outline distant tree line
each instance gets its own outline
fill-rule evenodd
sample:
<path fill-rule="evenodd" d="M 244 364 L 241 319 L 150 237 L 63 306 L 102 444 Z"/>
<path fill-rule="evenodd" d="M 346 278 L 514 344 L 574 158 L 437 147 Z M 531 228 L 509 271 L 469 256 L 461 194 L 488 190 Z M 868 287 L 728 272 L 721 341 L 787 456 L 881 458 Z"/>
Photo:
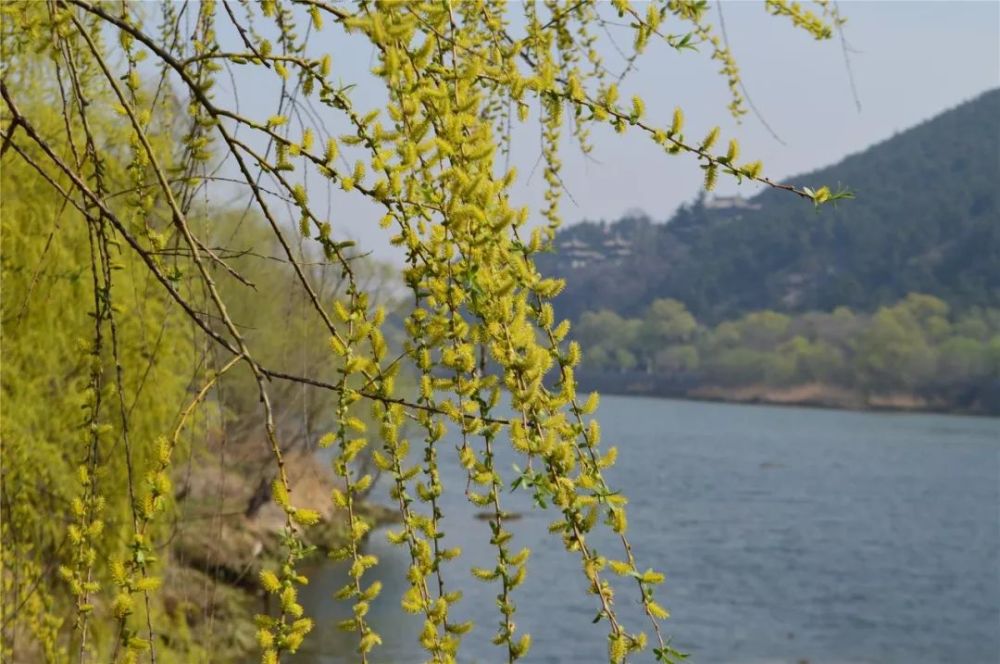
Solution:
<path fill-rule="evenodd" d="M 868 394 L 896 392 L 931 395 L 948 400 L 959 400 L 965 392 L 1000 383 L 1000 308 L 973 308 L 955 314 L 944 300 L 924 294 L 912 294 L 871 314 L 856 313 L 843 306 L 829 311 L 788 315 L 768 310 L 757 311 L 712 326 L 701 324 L 679 300 L 655 299 L 638 318 L 625 318 L 609 310 L 584 313 L 573 332 L 585 350 L 581 369 L 594 372 L 636 372 L 687 377 L 699 384 L 732 387 L 752 385 L 783 387 L 819 382 Z"/>

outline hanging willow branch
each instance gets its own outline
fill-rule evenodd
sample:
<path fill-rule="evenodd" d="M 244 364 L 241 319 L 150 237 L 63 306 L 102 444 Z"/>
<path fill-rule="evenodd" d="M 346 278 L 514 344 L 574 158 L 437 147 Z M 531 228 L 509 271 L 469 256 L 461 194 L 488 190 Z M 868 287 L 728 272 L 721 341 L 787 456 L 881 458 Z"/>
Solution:
<path fill-rule="evenodd" d="M 370 526 L 357 512 L 374 479 L 356 461 L 366 454 L 388 475 L 402 525 L 389 539 L 408 549 L 410 564 L 402 606 L 425 620 L 419 640 L 433 662 L 459 662 L 462 637 L 472 628 L 449 617 L 460 595 L 447 589 L 461 551 L 443 540 L 441 497 L 448 487 L 464 486 L 468 500 L 487 509 L 496 566 L 471 572 L 498 587 L 498 656 L 512 663 L 529 652 L 530 631 L 515 624 L 514 591 L 526 580 L 529 550 L 516 547 L 502 504 L 508 486 L 529 491 L 555 514 L 550 530 L 577 556 L 600 622 L 606 623 L 609 662 L 616 663 L 649 648 L 647 633 L 619 617 L 612 574 L 632 578 L 652 634 L 654 659 L 667 662 L 679 657 L 661 631 L 667 613 L 654 594 L 664 575 L 643 567 L 628 538 L 625 500 L 604 478 L 617 452 L 601 446 L 596 395 L 578 399 L 574 371 L 582 350 L 566 340 L 570 324 L 557 320 L 552 302 L 564 285 L 537 273 L 534 255 L 552 249 L 563 192 L 560 140 L 567 117 L 581 151 L 591 152 L 590 129 L 597 124 L 638 131 L 668 153 L 690 157 L 704 170 L 707 189 L 721 176 L 753 181 L 821 204 L 848 194 L 771 181 L 759 161 L 742 162 L 735 139 L 718 151 L 719 128 L 699 141 L 686 138 L 682 109 L 662 123 L 647 117 L 641 97 L 620 104 L 618 84 L 656 38 L 678 53 L 703 47 L 722 65 L 735 116 L 744 112 L 738 67 L 699 0 L 652 1 L 641 10 L 625 0 L 530 0 L 521 7 L 498 0 L 335 4 L 321 0 L 162 4 L 158 26 L 139 4 L 72 0 L 4 3 L 0 86 L 4 167 L 27 166 L 86 222 L 92 248 L 93 334 L 79 493 L 62 573 L 75 599 L 75 657 L 89 659 L 94 596 L 109 595 L 118 630 L 111 660 L 155 659 L 168 642 L 152 619 L 154 520 L 165 508 L 178 432 L 221 374 L 242 363 L 255 381 L 273 467 L 272 494 L 285 519 L 282 567 L 260 573 L 261 587 L 278 599 L 278 614 L 257 616 L 257 636 L 265 664 L 296 651 L 313 626 L 298 602 L 299 562 L 309 551 L 302 533 L 320 519 L 317 510 L 295 503 L 274 418 L 273 380 L 330 390 L 336 397 L 333 428 L 319 443 L 334 448 L 335 505 L 346 513 L 349 540 L 334 556 L 350 562 L 350 582 L 336 595 L 354 606 L 342 628 L 356 634 L 359 660 L 365 663 L 382 639 L 365 616 L 382 585 L 363 578 L 378 561 L 362 547 Z M 234 320 L 217 281 L 222 276 L 255 289 L 229 260 L 240 254 L 216 246 L 192 221 L 195 196 L 234 181 L 267 226 L 336 358 L 337 373 L 315 378 L 265 364 Z M 153 444 L 130 435 L 125 378 L 134 368 L 121 363 L 115 304 L 115 256 L 128 254 L 200 335 L 233 357 L 189 402 L 172 434 Z M 403 345 L 389 361 L 385 314 L 356 275 L 358 252 L 341 224 L 319 211 L 316 183 L 376 206 L 390 241 L 407 252 L 401 278 L 410 292 Z M 534 110 L 540 119 L 546 193 L 542 227 L 528 228 L 529 210 L 510 199 L 517 174 L 506 166 L 514 122 L 528 122 Z M 99 559 L 94 544 L 104 526 L 101 470 L 117 448 L 101 441 L 122 435 L 131 528 L 121 534 L 130 544 L 107 560 Z M 364 109 L 349 86 L 340 85 L 332 45 L 348 38 L 369 42 L 378 60 L 371 76 L 385 89 L 385 106 Z M 241 111 L 220 89 L 220 73 L 240 67 L 281 83 L 277 114 Z M 843 21 L 829 2 L 820 2 L 821 17 L 793 2 L 767 0 L 765 8 L 821 40 Z M 53 80 L 63 107 L 63 136 L 39 123 L 37 98 L 26 94 L 40 70 Z M 632 39 L 621 76 L 609 74 L 595 31 L 618 27 Z M 110 152 L 89 120 L 97 107 L 115 109 L 128 149 Z M 457 429 L 463 478 L 442 477 L 439 465 L 448 426 Z M 332 300 L 314 282 L 313 263 L 335 266 L 345 286 Z M 525 470 L 506 478 L 495 462 L 498 447 L 508 444 L 528 461 Z M 401 428 L 407 417 L 418 422 L 423 440 L 420 460 L 414 464 Z M 617 553 L 597 551 L 589 534 L 606 527 L 620 543 Z M 406 371 L 420 383 L 416 395 L 396 389 L 397 377 Z M 128 166 L 112 188 L 103 174 L 114 159 Z M 108 387 L 99 358 L 114 355 L 114 385 Z M 102 402 L 110 388 L 118 393 L 118 413 L 112 419 Z M 514 416 L 494 414 L 504 391 Z M 137 592 L 144 598 L 144 612 L 132 606 Z"/>

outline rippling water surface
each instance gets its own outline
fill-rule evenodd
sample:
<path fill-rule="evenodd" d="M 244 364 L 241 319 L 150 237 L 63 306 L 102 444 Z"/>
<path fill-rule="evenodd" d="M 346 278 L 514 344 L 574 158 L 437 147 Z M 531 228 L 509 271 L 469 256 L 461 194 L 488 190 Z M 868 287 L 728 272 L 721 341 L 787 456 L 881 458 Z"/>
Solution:
<path fill-rule="evenodd" d="M 1000 661 L 1000 419 L 862 413 L 701 403 L 605 396 L 599 412 L 604 444 L 618 445 L 620 454 L 609 480 L 630 498 L 630 533 L 641 567 L 652 566 L 668 574 L 659 596 L 673 614 L 665 626 L 675 645 L 703 663 L 918 663 L 995 664 Z M 597 611 L 594 598 L 585 593 L 578 564 L 545 529 L 555 514 L 531 511 L 529 495 L 505 495 L 505 508 L 526 513 L 511 525 L 515 546 L 532 548 L 527 581 L 516 592 L 518 629 L 531 631 L 534 642 L 527 663 L 605 662 L 604 624 L 590 625 Z M 462 546 L 463 556 L 445 568 L 446 582 L 466 595 L 452 611 L 478 625 L 464 640 L 460 662 L 502 662 L 502 653 L 489 642 L 499 617 L 494 602 L 497 586 L 470 579 L 470 565 L 493 567 L 488 528 L 463 497 L 464 475 L 452 457 L 445 466 L 446 544 Z M 372 662 L 407 664 L 425 659 L 416 639 L 422 622 L 398 608 L 409 558 L 405 548 L 392 547 L 378 531 L 368 546 L 382 564 L 365 578 L 383 580 L 383 594 L 373 604 L 369 619 L 385 641 Z M 353 663 L 351 637 L 339 634 L 333 624 L 349 611 L 330 597 L 346 580 L 341 566 L 329 565 L 314 571 L 302 596 L 318 627 L 295 661 L 316 664 Z M 619 595 L 619 611 L 629 624 L 639 627 L 643 619 L 630 586 Z M 595 537 L 600 552 L 615 555 L 619 546 L 610 537 Z M 519 459 L 508 453 L 500 457 L 506 470 Z"/>

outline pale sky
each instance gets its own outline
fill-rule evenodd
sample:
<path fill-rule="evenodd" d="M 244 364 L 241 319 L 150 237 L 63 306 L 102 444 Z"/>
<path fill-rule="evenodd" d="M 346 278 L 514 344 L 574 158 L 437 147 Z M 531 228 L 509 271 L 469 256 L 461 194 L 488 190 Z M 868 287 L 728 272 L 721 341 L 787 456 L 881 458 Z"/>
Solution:
<path fill-rule="evenodd" d="M 700 137 L 715 124 L 722 125 L 724 138 L 738 137 L 743 160 L 763 159 L 766 174 L 779 180 L 835 162 L 1000 84 L 1000 2 L 840 1 L 841 12 L 849 19 L 844 30 L 862 110 L 855 106 L 839 39 L 817 42 L 782 18 L 768 16 L 761 1 L 725 1 L 722 6 L 730 42 L 753 102 L 785 144 L 778 143 L 752 114 L 737 125 L 727 113 L 728 88 L 706 52 L 680 54 L 661 44 L 653 44 L 622 87 L 623 100 L 638 92 L 647 102 L 647 120 L 666 126 L 675 105 L 685 109 L 688 135 Z M 666 220 L 679 204 L 692 200 L 701 188 L 701 171 L 691 157 L 666 155 L 641 134 L 622 135 L 594 126 L 595 161 L 584 159 L 568 137 L 565 143 L 563 180 L 576 203 L 564 198 L 563 211 L 567 224 L 584 219 L 616 219 L 629 209 L 642 209 L 656 220 Z M 396 258 L 375 222 L 381 214 L 356 196 L 332 192 L 330 210 L 335 233 L 347 233 L 382 259 Z M 521 175 L 512 192 L 519 203 L 531 205 L 534 220 L 542 204 L 543 181 L 539 170 L 529 182 L 528 175 L 539 157 L 538 125 L 531 123 L 516 129 L 512 161 Z M 274 86 L 243 74 L 254 68 L 238 68 L 236 84 L 242 112 L 263 119 L 274 113 L 277 97 Z M 374 62 L 371 47 L 355 39 L 333 45 L 333 74 L 347 82 L 357 81 Z M 352 95 L 357 107 L 367 109 L 381 106 L 380 88 L 362 84 Z M 605 43 L 606 64 L 617 71 L 621 58 Z M 735 193 L 736 184 L 720 176 L 718 194 Z M 712 2 L 712 20 L 718 20 L 718 5 Z"/>

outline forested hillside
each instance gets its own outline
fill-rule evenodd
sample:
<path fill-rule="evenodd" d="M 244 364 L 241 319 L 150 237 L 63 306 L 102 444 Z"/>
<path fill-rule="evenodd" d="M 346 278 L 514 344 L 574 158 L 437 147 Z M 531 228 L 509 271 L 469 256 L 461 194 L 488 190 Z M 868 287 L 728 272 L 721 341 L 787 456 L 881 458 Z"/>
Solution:
<path fill-rule="evenodd" d="M 818 209 L 771 190 L 749 200 L 703 197 L 681 208 L 665 225 L 635 215 L 611 224 L 583 223 L 564 229 L 557 237 L 557 252 L 543 260 L 542 270 L 568 279 L 566 291 L 556 300 L 559 313 L 577 319 L 584 311 L 611 310 L 626 316 L 638 316 L 654 299 L 672 297 L 684 303 L 701 321 L 716 322 L 761 309 L 797 312 L 845 307 L 868 312 L 917 292 L 938 296 L 957 310 L 1000 304 L 1000 208 L 997 195 L 1000 170 L 1000 90 L 993 90 L 832 166 L 788 179 L 811 186 L 847 186 L 857 198 Z"/>

